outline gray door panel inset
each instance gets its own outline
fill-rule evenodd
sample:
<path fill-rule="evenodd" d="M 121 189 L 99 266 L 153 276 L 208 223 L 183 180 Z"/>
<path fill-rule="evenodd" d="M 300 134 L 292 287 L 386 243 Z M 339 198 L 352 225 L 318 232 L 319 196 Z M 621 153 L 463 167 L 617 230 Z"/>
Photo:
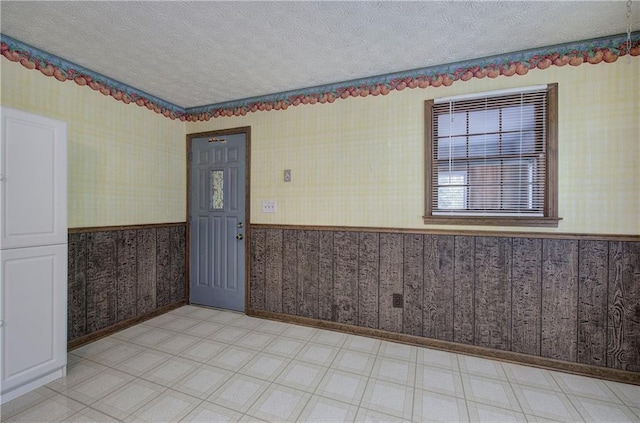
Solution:
<path fill-rule="evenodd" d="M 192 303 L 241 311 L 245 310 L 245 210 L 246 134 L 241 134 L 219 136 L 226 141 L 209 143 L 209 138 L 196 138 L 192 140 L 192 147 L 190 207 L 190 256 L 190 299 Z"/>

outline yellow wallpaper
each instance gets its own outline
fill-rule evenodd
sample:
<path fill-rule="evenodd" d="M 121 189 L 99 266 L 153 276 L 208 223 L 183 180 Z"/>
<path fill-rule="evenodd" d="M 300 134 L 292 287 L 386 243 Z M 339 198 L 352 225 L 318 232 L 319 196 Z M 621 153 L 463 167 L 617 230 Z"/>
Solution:
<path fill-rule="evenodd" d="M 69 210 L 68 220 L 70 228 L 186 221 L 186 200 L 185 196 L 186 178 L 185 124 L 161 116 L 147 109 L 131 104 L 127 105 L 70 81 L 62 83 L 37 71 L 31 71 L 3 58 L 0 62 L 2 79 L 1 104 L 10 107 L 66 121 L 68 125 L 69 191 Z"/>
<path fill-rule="evenodd" d="M 186 123 L 187 133 L 244 126 L 252 126 L 251 203 L 251 223 L 354 226 L 402 228 L 428 228 L 422 222 L 424 194 L 423 101 L 430 98 L 555 82 L 559 83 L 559 214 L 563 218 L 557 229 L 538 229 L 545 232 L 608 234 L 640 234 L 640 57 L 632 58 L 630 64 L 625 56 L 612 64 L 553 67 L 546 70 L 532 70 L 525 76 L 474 79 L 447 87 L 407 90 L 384 96 L 338 100 L 332 104 L 291 107 L 285 111 L 259 112 L 240 117 L 214 119 L 207 122 Z M 264 200 L 277 200 L 277 214 L 262 214 L 261 205 Z M 292 183 L 283 182 L 283 169 L 292 169 Z M 431 226 L 440 229 L 478 229 L 477 227 Z M 492 228 L 488 229 L 519 230 L 523 228 Z"/>

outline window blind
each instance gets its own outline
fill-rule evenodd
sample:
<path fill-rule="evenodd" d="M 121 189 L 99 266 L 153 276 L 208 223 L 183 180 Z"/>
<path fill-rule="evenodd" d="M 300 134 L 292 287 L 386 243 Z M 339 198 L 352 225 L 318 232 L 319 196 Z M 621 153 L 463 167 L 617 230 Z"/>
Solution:
<path fill-rule="evenodd" d="M 544 216 L 546 161 L 547 86 L 538 86 L 515 90 L 509 90 L 485 93 L 475 96 L 459 96 L 434 101 L 432 116 L 431 176 L 433 215 L 498 216 Z"/>

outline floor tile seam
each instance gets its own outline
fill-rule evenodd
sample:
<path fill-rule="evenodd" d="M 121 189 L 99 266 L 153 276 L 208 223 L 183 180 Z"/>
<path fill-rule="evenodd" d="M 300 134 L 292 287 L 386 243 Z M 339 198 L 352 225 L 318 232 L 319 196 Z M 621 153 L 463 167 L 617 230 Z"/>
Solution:
<path fill-rule="evenodd" d="M 629 410 L 632 414 L 636 414 L 632 407 L 624 403 L 619 404 L 608 401 L 596 400 L 592 398 L 585 397 L 573 394 L 565 394 L 568 399 L 573 407 L 577 410 L 580 415 L 583 416 L 583 414 L 580 410 L 583 406 L 579 407 L 576 405 L 576 401 L 596 401 L 604 403 L 618 409 L 622 409 L 623 407 Z M 583 419 L 587 420 L 584 416 Z"/>
<path fill-rule="evenodd" d="M 104 400 L 105 398 L 128 385 L 138 380 L 141 380 L 147 383 L 151 383 L 163 389 L 160 393 L 145 403 L 145 405 L 149 402 L 169 389 L 169 388 L 165 386 L 149 380 L 144 379 L 141 377 L 135 377 L 135 378 L 114 389 L 110 390 L 99 398 L 94 400 L 89 404 L 78 399 L 72 397 L 63 393 L 60 394 L 72 400 L 80 403 L 84 405 L 88 408 L 95 409 L 93 406 L 100 401 Z M 106 414 L 108 414 L 102 411 L 96 409 L 96 411 Z M 109 414 L 112 417 L 114 417 Z"/>
<path fill-rule="evenodd" d="M 244 417 L 246 413 L 241 412 L 237 410 L 235 410 L 227 406 L 221 405 L 208 400 L 209 399 L 204 399 L 196 408 L 200 407 L 201 406 L 205 403 L 212 405 L 216 407 L 219 407 L 232 412 L 240 415 L 240 419 L 236 420 L 233 421 L 236 422 L 240 420 Z M 189 414 L 195 410 L 194 408 Z M 256 417 L 250 416 L 251 417 L 255 418 Z"/>
<path fill-rule="evenodd" d="M 523 381 L 517 379 L 513 379 L 508 377 L 508 381 L 512 386 L 515 385 L 522 387 L 538 389 L 549 391 L 556 393 L 566 393 L 558 386 L 545 386 L 537 385 L 535 382 Z"/>
<path fill-rule="evenodd" d="M 470 399 L 465 399 L 466 404 L 467 402 L 467 408 L 469 403 L 483 405 L 508 411 L 520 413 L 524 415 L 525 413 L 521 406 L 519 402 L 518 403 L 518 408 L 520 409 L 515 409 L 512 407 L 506 407 L 502 405 L 498 405 L 494 403 L 487 403 L 479 401 L 475 401 Z"/>
<path fill-rule="evenodd" d="M 556 421 L 562 423 L 567 421 L 576 422 L 587 422 L 587 420 L 579 410 L 572 404 L 574 408 L 576 415 L 580 417 L 580 420 L 578 420 L 574 417 L 570 411 L 569 412 L 571 415 L 569 419 L 565 420 L 561 419 L 557 417 L 551 417 L 548 415 L 541 415 L 542 413 L 536 410 L 532 410 L 526 411 L 523 408 L 523 412 L 527 417 L 527 415 L 538 418 L 542 418 L 546 420 Z"/>
<path fill-rule="evenodd" d="M 151 368 L 139 375 L 130 373 L 125 370 L 116 367 L 129 360 L 137 356 L 142 354 L 147 351 L 142 351 L 140 353 L 130 357 L 118 363 L 112 364 L 114 365 L 107 364 L 90 359 L 87 359 L 95 363 L 116 371 L 124 373 L 133 376 L 137 377 L 141 377 L 163 365 L 167 361 L 171 359 L 168 358 L 157 364 Z M 194 360 L 187 358 L 178 356 L 174 354 L 159 350 L 149 347 L 147 347 L 146 350 L 151 350 L 169 355 L 173 357 L 180 358 L 186 360 L 191 361 L 197 364 L 202 364 Z"/>
<path fill-rule="evenodd" d="M 55 394 L 51 396 L 44 398 L 42 398 L 34 403 L 29 405 L 29 406 L 18 412 L 16 412 L 7 416 L 3 416 L 2 409 L 5 405 L 0 406 L 0 421 L 5 421 L 14 417 L 20 414 L 37 406 L 43 402 L 50 399 L 57 394 L 61 394 L 60 393 L 54 390 L 52 390 Z M 7 403 L 15 400 L 16 399 L 7 402 Z"/>
<path fill-rule="evenodd" d="M 628 404 L 626 399 L 621 396 L 620 394 L 610 387 L 606 383 L 604 384 L 608 386 L 607 387 L 615 396 L 617 398 L 621 401 L 621 403 L 626 405 L 630 408 L 634 406 Z M 632 385 L 630 386 L 636 386 L 639 392 L 639 400 L 637 404 L 638 407 L 640 407 L 640 386 Z"/>
<path fill-rule="evenodd" d="M 401 384 L 398 383 L 376 378 L 372 376 L 369 376 L 365 390 L 362 396 L 362 399 L 359 407 L 362 408 L 362 400 L 364 400 L 366 393 L 369 388 L 369 384 L 372 381 L 379 381 L 389 383 L 406 388 L 410 386 Z M 411 414 L 413 417 L 413 410 L 415 403 L 415 388 L 412 388 L 410 398 L 411 396 Z M 408 420 L 404 416 L 400 416 L 393 414 L 382 412 L 380 413 L 398 418 L 404 420 Z M 364 407 L 365 409 L 377 412 L 380 411 L 373 410 L 367 407 Z M 410 419 L 413 421 L 413 418 Z"/>
<path fill-rule="evenodd" d="M 79 414 L 80 414 L 84 415 L 84 411 L 88 409 L 92 410 L 99 413 L 106 415 L 114 419 L 114 420 L 109 423 L 120 423 L 124 422 L 124 419 L 120 419 L 110 414 L 100 410 L 93 408 L 95 407 L 87 406 L 82 410 L 70 417 L 73 417 Z M 129 417 L 132 413 L 126 416 L 125 419 Z"/>
<path fill-rule="evenodd" d="M 623 405 L 627 406 L 626 402 L 618 396 L 614 394 L 613 398 L 617 399 L 620 402 L 615 402 L 611 401 L 611 398 L 606 397 L 602 397 L 594 395 L 581 393 L 576 391 L 562 390 L 561 393 L 565 394 L 567 397 L 572 396 L 580 398 L 586 400 L 592 400 L 596 401 L 605 402 L 614 405 Z"/>

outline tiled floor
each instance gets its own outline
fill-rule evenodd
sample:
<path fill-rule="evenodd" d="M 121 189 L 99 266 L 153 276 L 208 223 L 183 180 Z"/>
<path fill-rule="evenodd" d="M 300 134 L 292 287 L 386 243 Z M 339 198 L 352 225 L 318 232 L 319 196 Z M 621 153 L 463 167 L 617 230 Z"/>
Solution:
<path fill-rule="evenodd" d="M 38 422 L 176 422 L 271 421 L 275 422 L 428 421 L 541 422 L 545 421 L 640 422 L 640 387 L 554 372 L 317 329 L 252 318 L 236 313 L 191 306 L 186 306 L 72 351 L 69 355 L 68 376 L 1 406 L 1 421 Z"/>

